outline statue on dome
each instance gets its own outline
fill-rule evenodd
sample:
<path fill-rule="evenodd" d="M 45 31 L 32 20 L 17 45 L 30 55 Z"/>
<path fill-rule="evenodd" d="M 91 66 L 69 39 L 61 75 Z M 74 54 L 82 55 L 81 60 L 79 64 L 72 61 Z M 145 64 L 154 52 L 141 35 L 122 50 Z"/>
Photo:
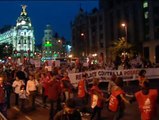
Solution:
<path fill-rule="evenodd" d="M 22 10 L 21 15 L 27 15 L 26 8 L 28 6 L 24 5 L 20 5 L 22 6 Z"/>

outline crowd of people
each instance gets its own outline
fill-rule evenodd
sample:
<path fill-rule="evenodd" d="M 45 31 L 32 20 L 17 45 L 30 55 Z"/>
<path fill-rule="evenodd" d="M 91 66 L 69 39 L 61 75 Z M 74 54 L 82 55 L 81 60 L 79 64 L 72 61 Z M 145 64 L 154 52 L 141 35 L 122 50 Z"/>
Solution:
<path fill-rule="evenodd" d="M 112 120 L 120 120 L 124 115 L 125 104 L 131 104 L 135 99 L 138 103 L 141 114 L 141 120 L 153 120 L 153 117 L 155 117 L 155 113 L 158 95 L 158 90 L 153 90 L 149 88 L 149 82 L 145 76 L 146 71 L 142 70 L 139 74 L 139 81 L 140 91 L 136 92 L 133 98 L 129 99 L 125 96 L 125 92 L 123 89 L 124 82 L 122 77 L 118 77 L 113 75 L 109 83 L 107 94 L 107 98 L 104 94 L 105 94 L 99 86 L 99 78 L 93 78 L 93 84 L 89 87 L 87 80 L 87 74 L 84 72 L 93 69 L 101 69 L 101 66 L 95 65 L 97 66 L 93 65 L 88 69 L 79 65 L 72 67 L 64 65 L 59 67 L 52 66 L 52 70 L 48 72 L 48 68 L 43 64 L 41 68 L 37 68 L 33 65 L 24 65 L 18 66 L 1 64 L 0 67 L 0 113 L 1 111 L 6 118 L 7 116 L 7 110 L 12 106 L 10 98 L 13 93 L 14 95 L 14 105 L 18 107 L 23 112 L 28 109 L 31 111 L 36 111 L 36 104 L 35 100 L 41 96 L 42 104 L 44 108 L 46 107 L 48 102 L 50 103 L 49 108 L 50 106 L 49 113 L 49 120 L 82 120 L 82 112 L 89 112 L 91 116 L 90 115 L 90 120 L 101 120 L 101 114 L 104 104 L 108 104 L 108 110 L 114 113 Z M 68 76 L 68 73 L 77 72 L 83 71 L 82 77 L 78 84 L 77 89 L 72 85 Z M 28 102 L 30 104 L 25 104 Z"/>

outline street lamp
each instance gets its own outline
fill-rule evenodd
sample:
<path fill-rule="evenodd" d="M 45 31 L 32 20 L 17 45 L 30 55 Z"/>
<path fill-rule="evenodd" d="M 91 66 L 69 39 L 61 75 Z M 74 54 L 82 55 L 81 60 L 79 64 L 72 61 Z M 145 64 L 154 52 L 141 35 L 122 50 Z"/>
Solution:
<path fill-rule="evenodd" d="M 87 57 L 87 46 L 86 35 L 83 33 L 81 33 L 81 35 L 84 39 L 85 46 L 86 54 L 85 54 Z"/>
<path fill-rule="evenodd" d="M 120 25 L 124 28 L 125 36 L 126 48 L 127 50 L 128 47 L 128 45 L 127 36 L 128 38 L 127 33 L 127 25 L 124 23 L 123 23 Z M 125 50 L 122 54 L 123 57 L 124 55 L 124 61 L 125 59 L 128 54 Z"/>
<path fill-rule="evenodd" d="M 84 33 L 81 33 L 81 36 L 84 36 Z"/>
<path fill-rule="evenodd" d="M 123 23 L 120 25 L 124 28 L 125 34 L 125 39 L 127 43 L 127 25 L 124 23 Z"/>

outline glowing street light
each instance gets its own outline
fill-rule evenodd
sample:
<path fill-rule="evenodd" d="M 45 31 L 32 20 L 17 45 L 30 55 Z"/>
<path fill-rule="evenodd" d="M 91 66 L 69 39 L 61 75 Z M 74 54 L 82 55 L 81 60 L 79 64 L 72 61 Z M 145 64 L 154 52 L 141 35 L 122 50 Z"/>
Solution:
<path fill-rule="evenodd" d="M 124 23 L 123 23 L 120 25 L 124 28 L 125 34 L 126 47 L 127 49 L 128 47 L 128 45 L 127 36 L 128 38 L 127 33 L 127 25 Z M 123 53 L 122 51 L 122 56 L 124 56 L 124 61 L 125 59 L 128 54 L 125 50 Z"/>
<path fill-rule="evenodd" d="M 61 40 L 58 40 L 58 43 L 61 43 Z"/>
<path fill-rule="evenodd" d="M 124 23 L 123 23 L 120 25 L 124 28 L 125 34 L 125 39 L 127 43 L 127 25 Z"/>
<path fill-rule="evenodd" d="M 88 42 L 86 39 L 86 37 L 85 33 L 82 32 L 80 35 L 83 37 L 85 45 L 85 49 L 86 53 L 85 51 L 86 55 L 85 53 L 86 57 L 88 54 L 87 45 L 88 45 L 87 41 Z"/>
<path fill-rule="evenodd" d="M 74 56 L 71 54 L 67 57 L 72 58 Z"/>
<path fill-rule="evenodd" d="M 84 36 L 84 33 L 81 33 L 81 36 Z"/>

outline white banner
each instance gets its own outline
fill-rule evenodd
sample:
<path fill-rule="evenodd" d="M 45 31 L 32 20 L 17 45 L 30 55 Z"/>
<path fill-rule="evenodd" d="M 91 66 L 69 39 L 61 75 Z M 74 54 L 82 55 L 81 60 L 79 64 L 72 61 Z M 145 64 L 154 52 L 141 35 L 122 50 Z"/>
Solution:
<path fill-rule="evenodd" d="M 141 69 L 129 69 L 125 70 L 97 70 L 86 72 L 84 72 L 88 74 L 88 78 L 89 82 L 92 82 L 92 78 L 99 78 L 100 80 L 100 82 L 108 82 L 113 74 L 117 75 L 118 76 L 123 77 L 124 81 L 130 81 L 137 80 L 138 76 L 138 74 Z M 146 77 L 149 79 L 154 79 L 159 78 L 159 68 L 150 68 L 146 69 L 143 70 L 146 70 Z M 72 84 L 76 86 L 79 80 L 81 80 L 83 72 L 79 73 L 73 73 L 69 74 L 69 77 Z"/>

